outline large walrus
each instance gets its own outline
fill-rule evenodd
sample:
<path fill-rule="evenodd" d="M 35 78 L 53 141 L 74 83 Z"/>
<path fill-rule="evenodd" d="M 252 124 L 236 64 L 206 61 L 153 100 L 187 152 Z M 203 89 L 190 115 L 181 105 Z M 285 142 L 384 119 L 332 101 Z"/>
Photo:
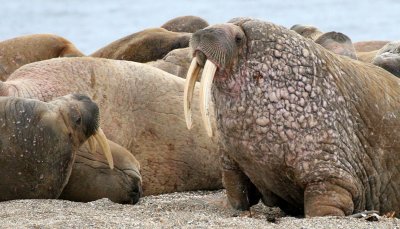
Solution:
<path fill-rule="evenodd" d="M 216 139 L 209 139 L 203 129 L 195 126 L 194 131 L 187 131 L 182 112 L 184 80 L 153 67 L 143 64 L 127 61 L 114 60 L 99 58 L 81 57 L 83 58 L 59 58 L 33 63 L 22 67 L 12 74 L 7 82 L 0 82 L 0 95 L 5 95 L 21 97 L 32 97 L 47 101 L 57 96 L 74 92 L 86 93 L 90 97 L 98 104 L 102 115 L 101 125 L 107 138 L 125 148 L 133 154 L 140 163 L 143 185 L 143 194 L 147 195 L 179 191 L 206 189 L 217 189 L 222 187 L 221 174 L 219 164 L 219 155 L 217 151 Z M 116 190 L 130 185 L 121 184 Z M 200 116 L 194 116 L 196 120 L 200 121 Z"/>
<path fill-rule="evenodd" d="M 213 129 L 210 125 L 209 100 L 212 86 L 215 115 L 222 146 L 223 180 L 230 203 L 235 208 L 245 210 L 262 199 L 267 206 L 279 206 L 288 213 L 297 214 L 304 213 L 306 217 L 335 215 L 342 216 L 365 210 L 376 210 L 382 213 L 394 211 L 400 216 L 400 143 L 400 80 L 382 68 L 333 54 L 311 41 L 281 26 L 253 19 L 236 19 L 229 23 L 210 26 L 193 34 L 190 45 L 194 57 L 185 89 L 185 110 L 188 126 L 191 127 L 190 108 L 191 88 L 195 81 L 199 66 L 204 66 L 200 91 L 200 106 L 207 132 L 213 136 Z"/>
<path fill-rule="evenodd" d="M 96 57 L 120 60 L 128 60 L 143 63 L 160 59 L 172 50 L 180 48 L 188 47 L 191 34 L 189 33 L 184 33 L 172 32 L 162 28 L 151 28 L 129 35 L 113 42 L 91 54 L 92 57 Z"/>
<path fill-rule="evenodd" d="M 98 139 L 101 147 L 110 156 L 106 139 L 99 128 L 99 110 L 97 105 L 86 96 L 75 94 L 57 98 L 47 103 L 32 99 L 5 97 L 0 97 L 0 197 L 0 201 L 16 199 L 45 198 L 58 198 L 69 178 L 76 152 L 85 141 L 93 137 Z"/>
<path fill-rule="evenodd" d="M 163 28 L 173 32 L 180 32 L 193 33 L 208 26 L 209 26 L 208 22 L 205 20 L 197 16 L 193 16 L 190 15 L 186 16 L 182 16 L 174 18 L 168 21 L 161 26 L 161 28 Z"/>
<path fill-rule="evenodd" d="M 69 57 L 84 56 L 71 42 L 64 38 L 53 34 L 34 34 L 32 35 L 27 35 L 5 40 L 0 42 L 0 80 L 5 81 L 10 74 L 23 65 L 34 62 L 59 57 Z"/>

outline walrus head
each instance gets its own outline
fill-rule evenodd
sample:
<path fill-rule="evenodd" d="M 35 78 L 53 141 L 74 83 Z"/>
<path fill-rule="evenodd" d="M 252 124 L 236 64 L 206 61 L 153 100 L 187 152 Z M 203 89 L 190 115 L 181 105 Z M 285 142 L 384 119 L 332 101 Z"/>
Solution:
<path fill-rule="evenodd" d="M 325 48 L 339 55 L 346 56 L 357 60 L 357 57 L 355 49 L 351 40 L 348 36 L 342 33 L 333 31 L 332 32 L 328 32 L 321 35 L 315 40 L 315 43 L 319 44 Z"/>
<path fill-rule="evenodd" d="M 0 118 L 0 128 L 1 132 L 0 141 L 0 167 L 3 175 L 0 184 L 1 200 L 20 198 L 57 198 L 66 184 L 70 175 L 73 161 L 78 148 L 88 139 L 94 136 L 105 153 L 111 156 L 107 140 L 99 127 L 99 110 L 96 104 L 87 97 L 82 95 L 73 94 L 58 98 L 48 103 L 32 99 L 5 97 L 0 98 L 0 109 L 3 114 Z M 111 158 L 109 166 L 113 167 Z"/>
<path fill-rule="evenodd" d="M 374 58 L 372 62 L 373 64 L 381 67 L 398 77 L 400 77 L 400 41 L 393 41 L 388 43 L 378 51 Z"/>
<path fill-rule="evenodd" d="M 108 143 L 106 138 L 102 130 L 99 126 L 99 109 L 97 105 L 88 97 L 84 95 L 78 94 L 74 94 L 62 97 L 61 97 L 49 103 L 54 104 L 60 105 L 60 111 L 61 117 L 63 117 L 66 124 L 70 127 L 72 131 L 76 132 L 77 134 L 73 139 L 77 145 L 81 145 L 84 142 L 79 142 L 84 139 L 87 140 L 92 152 L 95 150 L 95 141 L 99 144 L 101 149 L 105 155 L 108 161 L 110 168 L 113 168 L 113 162 L 112 157 Z M 65 102 L 69 105 L 64 105 Z"/>

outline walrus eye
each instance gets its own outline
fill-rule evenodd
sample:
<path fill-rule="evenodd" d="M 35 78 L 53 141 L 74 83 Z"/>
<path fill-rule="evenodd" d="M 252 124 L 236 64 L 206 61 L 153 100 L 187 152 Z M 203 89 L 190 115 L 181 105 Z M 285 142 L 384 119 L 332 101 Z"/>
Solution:
<path fill-rule="evenodd" d="M 236 35 L 235 38 L 235 42 L 238 44 L 240 44 L 242 40 L 242 37 L 240 35 Z"/>
<path fill-rule="evenodd" d="M 81 118 L 79 115 L 75 121 L 76 126 L 77 125 L 81 125 Z"/>

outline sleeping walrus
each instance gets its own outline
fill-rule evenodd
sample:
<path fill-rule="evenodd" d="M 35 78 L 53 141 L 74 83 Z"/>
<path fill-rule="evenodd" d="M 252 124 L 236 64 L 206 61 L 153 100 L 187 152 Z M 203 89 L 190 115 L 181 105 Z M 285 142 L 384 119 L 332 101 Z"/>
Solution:
<path fill-rule="evenodd" d="M 204 66 L 200 91 L 200 106 L 208 135 L 214 135 L 210 124 L 208 99 L 211 95 L 211 84 L 222 153 L 223 182 L 231 205 L 237 209 L 247 210 L 261 199 L 267 206 L 279 206 L 288 213 L 303 214 L 307 216 L 346 215 L 365 210 L 376 210 L 382 213 L 393 211 L 400 216 L 400 169 L 400 96 L 399 79 L 379 67 L 332 54 L 313 42 L 281 26 L 253 19 L 235 19 L 232 23 L 220 24 L 208 27 L 193 34 L 190 45 L 194 58 L 190 73 L 196 73 L 198 68 Z M 191 127 L 190 108 L 191 88 L 198 76 L 191 74 L 186 77 L 185 98 L 185 109 L 188 126 Z"/>
<path fill-rule="evenodd" d="M 91 156 L 85 160 L 86 165 L 76 165 L 86 171 L 78 174 L 85 175 L 78 178 L 76 182 L 85 182 L 85 185 L 96 185 L 100 190 L 93 192 L 86 192 L 89 196 L 78 196 L 80 193 L 64 193 L 63 197 L 74 196 L 81 200 L 85 199 L 96 198 L 107 192 L 107 197 L 124 202 L 127 195 L 141 191 L 136 188 L 139 179 L 125 179 L 131 177 L 135 178 L 135 163 L 125 150 L 131 152 L 140 163 L 140 172 L 142 176 L 144 195 L 152 195 L 172 192 L 205 189 L 217 189 L 222 188 L 222 183 L 216 142 L 216 138 L 210 139 L 199 125 L 189 132 L 186 128 L 181 111 L 183 104 L 183 98 L 184 80 L 168 73 L 147 65 L 130 61 L 113 60 L 101 58 L 83 57 L 77 58 L 59 58 L 33 63 L 22 67 L 13 73 L 6 82 L 0 82 L 0 95 L 35 98 L 45 101 L 51 100 L 55 97 L 73 92 L 85 93 L 98 104 L 102 116 L 101 125 L 107 138 L 127 149 L 122 151 L 116 148 L 122 154 L 116 154 L 125 159 L 119 160 L 114 157 L 116 169 L 122 168 L 122 173 L 107 171 L 107 173 L 97 174 L 102 171 L 98 158 Z M 119 176 L 113 178 L 114 189 L 110 188 L 108 183 L 98 182 L 88 178 L 100 179 L 108 176 Z M 195 120 L 201 120 L 200 115 L 194 115 Z M 118 166 L 118 161 L 126 163 Z"/>
<path fill-rule="evenodd" d="M 172 50 L 180 48 L 188 47 L 191 34 L 187 33 L 172 32 L 162 28 L 150 28 L 127 36 L 117 40 L 94 52 L 91 56 L 94 57 L 121 60 L 126 60 L 143 63 L 160 59 Z"/>

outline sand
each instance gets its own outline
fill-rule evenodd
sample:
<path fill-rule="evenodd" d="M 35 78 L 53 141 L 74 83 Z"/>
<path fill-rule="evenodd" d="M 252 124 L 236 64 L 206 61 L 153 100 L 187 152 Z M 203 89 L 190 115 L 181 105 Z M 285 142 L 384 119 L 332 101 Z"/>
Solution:
<path fill-rule="evenodd" d="M 114 203 L 107 199 L 101 199 L 93 202 L 83 203 L 60 200 L 19 200 L 0 202 L 0 228 L 241 228 L 280 228 L 284 229 L 299 228 L 321 228 L 325 229 L 332 228 L 400 228 L 400 219 L 380 217 L 379 221 L 371 222 L 366 220 L 347 217 L 321 217 L 308 219 L 288 217 L 277 208 L 267 208 L 262 203 L 252 207 L 250 216 L 226 207 L 225 201 L 225 190 L 219 191 L 206 191 L 176 193 L 144 197 L 135 205 L 123 205 Z"/>

